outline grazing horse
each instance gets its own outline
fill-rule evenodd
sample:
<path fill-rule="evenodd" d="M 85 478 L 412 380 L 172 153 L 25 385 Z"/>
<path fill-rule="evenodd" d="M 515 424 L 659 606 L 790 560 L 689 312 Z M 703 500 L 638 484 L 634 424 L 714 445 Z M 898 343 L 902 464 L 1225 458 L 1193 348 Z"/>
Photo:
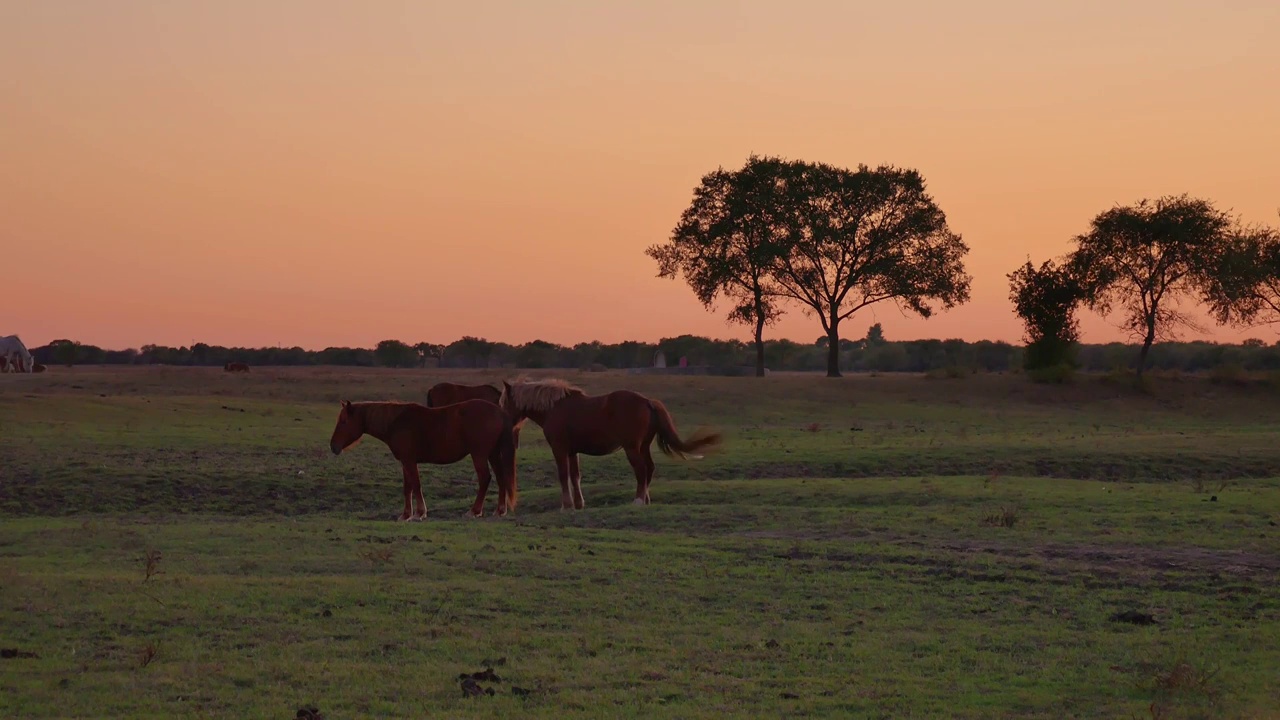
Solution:
<path fill-rule="evenodd" d="M 495 514 L 500 516 L 515 510 L 517 499 L 515 449 L 512 437 L 513 423 L 510 416 L 493 403 L 477 400 L 469 400 L 440 408 L 430 408 L 414 403 L 392 402 L 342 402 L 340 412 L 330 443 L 332 453 L 339 454 L 366 434 L 383 441 L 403 467 L 404 508 L 399 520 L 420 520 L 425 518 L 426 510 L 417 465 L 423 463 L 446 465 L 455 463 L 470 455 L 478 477 L 478 493 L 469 515 L 481 518 L 491 476 L 490 465 L 497 477 L 499 496 Z"/>
<path fill-rule="evenodd" d="M 519 422 L 527 418 L 540 425 L 555 458 L 562 495 L 562 509 L 581 509 L 586 505 L 582 493 L 578 453 L 599 457 L 623 449 L 636 475 L 635 504 L 650 504 L 649 488 L 655 467 L 649 447 L 656 437 L 660 450 L 669 456 L 698 458 L 697 451 L 721 443 L 720 433 L 698 431 L 686 441 L 680 438 L 670 414 L 662 403 L 629 390 L 618 390 L 599 396 L 588 396 L 579 388 L 561 380 L 504 382 L 499 405 Z"/>
<path fill-rule="evenodd" d="M 249 366 L 243 362 L 232 361 L 225 364 L 224 367 L 224 371 L 229 372 L 249 372 Z"/>
<path fill-rule="evenodd" d="M 472 399 L 478 399 L 498 404 L 502 391 L 488 384 L 476 385 L 465 385 L 448 382 L 441 382 L 428 389 L 426 407 L 440 407 Z M 523 421 L 516 422 L 513 438 L 515 445 L 519 448 L 519 434 Z"/>
<path fill-rule="evenodd" d="M 17 335 L 11 335 L 0 338 L 0 356 L 6 359 L 8 372 L 31 372 L 33 364 L 32 356 L 23 343 Z"/>

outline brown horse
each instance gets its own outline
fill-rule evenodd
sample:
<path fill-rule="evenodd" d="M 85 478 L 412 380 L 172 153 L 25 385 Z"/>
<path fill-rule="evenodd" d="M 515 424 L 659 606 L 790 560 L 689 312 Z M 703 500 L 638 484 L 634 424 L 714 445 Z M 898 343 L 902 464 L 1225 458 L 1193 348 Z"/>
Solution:
<path fill-rule="evenodd" d="M 655 467 L 649 447 L 656 437 L 660 450 L 669 456 L 692 457 L 701 449 L 718 445 L 722 441 L 719 432 L 697 432 L 686 441 L 680 438 L 670 414 L 661 402 L 628 390 L 618 390 L 599 396 L 588 396 L 581 389 L 566 382 L 552 379 L 540 381 L 521 381 L 511 384 L 504 381 L 499 405 L 519 422 L 527 418 L 541 426 L 555 458 L 562 495 L 562 509 L 582 509 L 585 505 L 581 489 L 581 476 L 578 455 L 603 456 L 623 449 L 636 475 L 635 504 L 650 504 L 649 490 Z"/>
<path fill-rule="evenodd" d="M 223 369 L 227 372 L 249 372 L 249 366 L 243 362 L 232 361 L 225 364 Z"/>
<path fill-rule="evenodd" d="M 469 515 L 481 518 L 491 476 L 490 465 L 497 477 L 499 493 L 496 516 L 515 510 L 517 499 L 515 449 L 512 439 L 513 424 L 510 417 L 494 404 L 476 399 L 439 408 L 430 408 L 414 403 L 390 402 L 371 402 L 351 403 L 344 400 L 330 443 L 332 453 L 339 454 L 367 433 L 384 442 L 403 467 L 404 508 L 399 520 L 420 520 L 425 518 L 426 510 L 417 465 L 423 463 L 446 465 L 455 463 L 470 455 L 478 477 L 478 493 Z"/>
<path fill-rule="evenodd" d="M 465 385 L 448 382 L 441 382 L 428 389 L 426 406 L 431 407 L 440 407 L 472 399 L 486 400 L 497 405 L 502 391 L 488 384 L 476 385 Z"/>
<path fill-rule="evenodd" d="M 440 407 L 472 399 L 478 399 L 498 404 L 502 391 L 488 384 L 476 385 L 465 385 L 448 382 L 441 382 L 428 389 L 426 407 Z M 513 438 L 515 445 L 519 448 L 519 434 L 523 421 L 516 422 Z"/>

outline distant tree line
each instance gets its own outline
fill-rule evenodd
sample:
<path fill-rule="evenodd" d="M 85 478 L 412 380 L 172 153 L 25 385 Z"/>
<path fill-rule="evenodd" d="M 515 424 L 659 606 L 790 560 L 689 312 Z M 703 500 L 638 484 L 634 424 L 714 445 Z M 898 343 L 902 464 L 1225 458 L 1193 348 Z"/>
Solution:
<path fill-rule="evenodd" d="M 757 349 L 753 343 L 682 335 L 654 343 L 628 342 L 609 344 L 594 342 L 565 346 L 538 340 L 518 346 L 469 336 L 446 345 L 385 340 L 373 348 L 332 347 L 317 351 L 299 347 L 231 348 L 197 343 L 189 347 L 145 346 L 139 349 L 109 350 L 64 339 L 31 350 L 34 358 L 45 365 L 108 364 L 156 364 L 190 366 L 222 366 L 232 360 L 260 366 L 312 366 L 321 365 L 412 368 L 419 367 L 540 369 L 626 369 L 652 366 L 656 351 L 662 351 L 670 366 L 685 357 L 690 365 L 716 367 L 721 372 L 753 367 Z M 923 372 L 961 369 L 977 372 L 999 372 L 1022 369 L 1034 348 L 993 341 L 935 340 L 894 341 L 886 339 L 879 323 L 862 340 L 840 340 L 836 354 L 841 372 Z M 1150 368 L 1194 372 L 1230 367 L 1253 371 L 1280 371 L 1280 342 L 1269 344 L 1256 339 L 1237 344 L 1202 342 L 1175 342 L 1155 344 L 1145 360 Z M 831 355 L 826 335 L 809 344 L 775 339 L 762 343 L 766 368 L 778 371 L 827 371 Z M 1106 372 L 1133 368 L 1138 347 L 1134 344 L 1075 344 L 1072 361 L 1079 370 Z"/>
<path fill-rule="evenodd" d="M 840 323 L 868 305 L 887 301 L 923 317 L 968 301 L 971 279 L 962 263 L 969 247 L 948 227 L 945 215 L 929 195 L 918 171 L 887 166 L 849 170 L 824 164 L 752 155 L 739 170 L 719 169 L 704 176 L 667 242 L 648 247 L 646 254 L 658 263 L 658 277 L 683 278 L 708 310 L 727 300 L 729 321 L 753 327 L 757 376 L 769 362 L 764 330 L 792 304 L 819 321 L 825 337 L 827 375 L 838 376 L 843 368 L 917 370 L 942 361 L 989 366 L 992 349 L 948 340 L 847 349 L 839 333 Z M 1135 341 L 1131 367 L 1139 378 L 1149 368 L 1200 366 L 1191 356 L 1215 356 L 1218 345 L 1154 345 L 1175 339 L 1182 328 L 1199 329 L 1193 317 L 1204 313 L 1220 325 L 1248 326 L 1280 322 L 1280 231 L 1266 226 L 1246 226 L 1206 200 L 1182 195 L 1118 206 L 1097 215 L 1065 258 L 1019 267 L 1008 275 L 1015 311 L 1025 325 L 1027 346 L 1016 361 L 1009 360 L 1011 348 L 994 351 L 1039 379 L 1062 378 L 1077 369 L 1098 369 L 1098 364 L 1120 364 L 1114 346 L 1081 346 L 1076 316 L 1080 306 L 1118 319 Z M 1250 357 L 1270 352 L 1250 345 Z"/>

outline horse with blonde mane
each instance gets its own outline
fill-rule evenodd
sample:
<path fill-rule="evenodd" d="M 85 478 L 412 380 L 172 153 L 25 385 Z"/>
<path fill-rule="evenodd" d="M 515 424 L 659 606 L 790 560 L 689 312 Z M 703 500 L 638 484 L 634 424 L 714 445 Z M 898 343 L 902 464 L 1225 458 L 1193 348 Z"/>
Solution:
<path fill-rule="evenodd" d="M 403 476 L 404 508 L 399 520 L 423 520 L 427 514 L 417 464 L 422 463 L 446 465 L 455 463 L 470 455 L 479 481 L 477 496 L 468 514 L 473 517 L 483 517 L 484 502 L 492 475 L 497 475 L 498 501 L 495 515 L 502 516 L 515 509 L 517 502 L 516 465 L 512 418 L 495 404 L 479 400 L 470 400 L 440 408 L 430 408 L 414 403 L 392 402 L 350 402 L 344 400 L 329 444 L 335 456 L 355 444 L 363 435 L 368 434 L 384 442 L 402 466 Z"/>
<path fill-rule="evenodd" d="M 585 508 L 578 455 L 604 456 L 623 449 L 637 479 L 634 504 L 650 504 L 649 490 L 655 467 L 649 446 L 656 438 L 660 451 L 669 456 L 701 458 L 698 451 L 721 444 L 721 434 L 707 431 L 696 432 L 687 440 L 680 438 L 670 413 L 661 402 L 629 390 L 619 390 L 598 396 L 588 396 L 579 388 L 562 380 L 550 379 L 538 381 L 519 380 L 514 383 L 504 382 L 499 405 L 518 422 L 529 419 L 540 425 L 555 458 L 562 493 L 561 510 Z"/>
<path fill-rule="evenodd" d="M 33 358 L 25 345 L 17 335 L 0 337 L 0 355 L 6 359 L 6 368 L 8 372 L 30 373 L 33 368 Z"/>
<path fill-rule="evenodd" d="M 501 391 L 489 384 L 475 385 L 466 385 L 448 382 L 440 382 L 428 389 L 426 407 L 440 407 L 472 399 L 484 400 L 495 404 L 499 403 Z M 519 434 L 523 422 L 516 422 L 513 438 L 515 445 L 519 448 Z"/>

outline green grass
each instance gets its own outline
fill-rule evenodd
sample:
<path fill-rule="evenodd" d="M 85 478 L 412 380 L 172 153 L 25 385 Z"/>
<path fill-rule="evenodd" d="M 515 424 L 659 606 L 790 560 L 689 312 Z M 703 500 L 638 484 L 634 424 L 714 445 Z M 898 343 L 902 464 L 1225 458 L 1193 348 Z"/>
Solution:
<path fill-rule="evenodd" d="M 1280 663 L 1280 395 L 1196 379 L 1159 381 L 1146 393 L 1084 376 L 1067 386 L 1038 386 L 1016 376 L 690 378 L 564 373 L 590 390 L 627 386 L 666 402 L 684 433 L 706 423 L 727 432 L 724 451 L 697 463 L 659 459 L 651 506 L 631 506 L 634 482 L 623 457 L 583 458 L 586 511 L 561 513 L 549 451 L 534 424 L 521 434 L 521 505 L 512 519 L 464 520 L 475 483 L 466 464 L 423 468 L 427 523 L 390 523 L 400 506 L 399 470 L 384 446 L 371 439 L 336 459 L 326 450 L 339 399 L 422 399 L 439 372 L 256 368 L 248 377 L 179 368 L 55 369 L 41 376 L 0 376 L 0 647 L 39 655 L 0 659 L 0 717 L 292 717 L 300 706 L 318 706 L 328 719 L 358 717 L 1161 717 L 1275 717 Z M 500 657 L 493 697 L 464 698 L 457 677 Z M 1156 625 L 1112 621 L 1123 610 L 1151 614 Z"/>

